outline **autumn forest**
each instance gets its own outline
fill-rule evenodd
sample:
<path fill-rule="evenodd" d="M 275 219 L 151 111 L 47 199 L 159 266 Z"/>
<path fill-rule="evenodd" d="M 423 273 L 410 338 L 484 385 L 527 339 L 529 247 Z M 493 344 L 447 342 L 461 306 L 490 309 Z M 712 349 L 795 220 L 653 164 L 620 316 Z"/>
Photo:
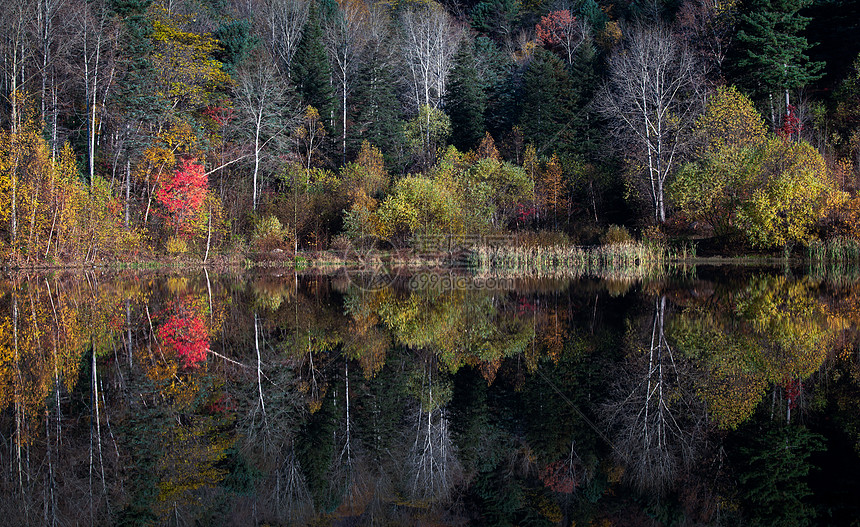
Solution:
<path fill-rule="evenodd" d="M 387 2 L 319 0 L 13 0 L 2 4 L 2 107 L 0 113 L 0 255 L 13 266 L 145 259 L 160 255 L 211 256 L 413 246 L 423 236 L 515 236 L 521 245 L 594 245 L 638 240 L 662 245 L 697 239 L 711 253 L 791 252 L 857 245 L 860 75 L 860 6 L 849 0 L 649 1 L 545 1 Z"/>
<path fill-rule="evenodd" d="M 487 525 L 511 526 L 859 525 L 860 464 L 860 0 L 0 0 L 0 518 L 10 525 Z"/>

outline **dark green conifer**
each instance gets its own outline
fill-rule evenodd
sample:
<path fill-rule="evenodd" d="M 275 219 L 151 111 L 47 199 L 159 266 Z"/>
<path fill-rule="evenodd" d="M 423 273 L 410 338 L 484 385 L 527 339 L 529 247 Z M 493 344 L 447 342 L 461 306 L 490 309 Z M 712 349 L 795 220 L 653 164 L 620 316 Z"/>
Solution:
<path fill-rule="evenodd" d="M 554 54 L 542 48 L 537 48 L 523 76 L 520 122 L 525 141 L 534 144 L 539 153 L 549 155 L 554 152 L 562 156 L 570 155 L 573 110 L 571 103 L 572 86 L 568 71 L 564 63 Z"/>
<path fill-rule="evenodd" d="M 475 66 L 475 58 L 471 48 L 471 43 L 466 43 L 460 47 L 455 57 L 445 98 L 445 109 L 450 118 L 452 127 L 452 144 L 461 151 L 466 151 L 476 146 L 483 137 L 485 132 L 484 113 L 487 103 L 485 94 Z"/>
<path fill-rule="evenodd" d="M 291 79 L 295 85 L 297 94 L 301 97 L 303 104 L 312 106 L 317 109 L 321 117 L 330 125 L 333 112 L 333 99 L 331 81 L 331 67 L 324 47 L 319 9 L 316 3 L 312 3 L 308 18 L 302 37 L 299 42 L 291 64 Z"/>
<path fill-rule="evenodd" d="M 149 55 L 153 48 L 150 40 L 152 25 L 146 16 L 146 12 L 153 0 L 112 0 L 110 6 L 124 24 L 121 36 L 122 53 L 126 67 L 114 100 L 131 121 L 148 121 L 159 113 L 157 101 L 151 88 Z"/>
<path fill-rule="evenodd" d="M 398 103 L 394 89 L 396 82 L 390 67 L 384 60 L 379 49 L 370 49 L 358 69 L 356 86 L 350 110 L 353 123 L 347 139 L 349 153 L 353 155 L 358 152 L 361 142 L 366 140 L 381 150 L 386 155 L 388 163 L 394 160 L 399 142 L 401 122 L 398 112 Z"/>
<path fill-rule="evenodd" d="M 812 0 L 751 0 L 739 18 L 739 29 L 736 39 L 737 44 L 730 70 L 735 76 L 738 84 L 755 99 L 769 109 L 771 118 L 775 120 L 774 106 L 778 107 L 780 95 L 785 94 L 786 98 L 791 93 L 820 78 L 824 63 L 810 61 L 807 52 L 811 46 L 802 34 L 811 19 L 800 15 L 799 11 L 810 4 Z"/>
<path fill-rule="evenodd" d="M 479 76 L 484 92 L 487 96 L 487 104 L 484 116 L 485 126 L 492 136 L 496 138 L 502 138 L 517 123 L 519 108 L 517 97 L 517 84 L 521 78 L 517 75 L 517 68 L 509 53 L 503 52 L 489 37 L 480 36 L 475 39 L 475 56 L 479 71 Z"/>
<path fill-rule="evenodd" d="M 570 150 L 582 159 L 593 160 L 599 158 L 600 138 L 599 132 L 601 128 L 599 114 L 594 109 L 591 103 L 597 89 L 600 85 L 600 80 L 598 72 L 598 56 L 592 42 L 587 41 L 578 50 L 571 68 L 571 87 L 570 100 L 572 112 L 570 129 L 571 133 L 566 135 L 571 138 Z"/>
<path fill-rule="evenodd" d="M 243 19 L 230 21 L 223 24 L 215 31 L 213 35 L 219 42 L 222 49 L 216 56 L 224 65 L 224 70 L 231 74 L 233 74 L 238 66 L 247 58 L 250 53 L 258 44 L 257 38 L 252 35 L 252 29 L 249 21 Z"/>
<path fill-rule="evenodd" d="M 584 17 L 589 23 L 593 30 L 596 32 L 602 31 L 605 27 L 609 19 L 605 12 L 600 7 L 596 0 L 584 0 L 578 5 L 577 12 L 578 16 Z"/>

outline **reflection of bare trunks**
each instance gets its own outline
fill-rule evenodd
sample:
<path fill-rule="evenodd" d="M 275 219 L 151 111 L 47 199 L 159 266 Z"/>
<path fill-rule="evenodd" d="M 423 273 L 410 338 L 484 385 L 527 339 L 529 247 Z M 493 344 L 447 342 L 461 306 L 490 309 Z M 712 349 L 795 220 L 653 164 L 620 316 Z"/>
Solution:
<path fill-rule="evenodd" d="M 662 492 L 670 488 L 680 470 L 690 466 L 694 457 L 698 426 L 703 420 L 700 412 L 691 406 L 696 401 L 687 388 L 690 384 L 692 372 L 683 358 L 675 355 L 664 334 L 665 296 L 656 299 L 649 348 L 633 352 L 623 366 L 614 389 L 612 400 L 605 408 L 608 426 L 615 450 L 625 467 L 626 479 L 642 490 Z"/>
<path fill-rule="evenodd" d="M 414 500 L 427 502 L 447 499 L 454 484 L 458 481 L 462 471 L 456 456 L 445 409 L 439 395 L 439 387 L 435 385 L 434 365 L 428 364 L 424 369 L 421 389 L 422 394 L 415 418 L 415 431 L 414 440 L 406 460 L 407 482 L 407 491 Z"/>
<path fill-rule="evenodd" d="M 437 501 L 447 499 L 460 474 L 460 465 L 454 454 L 454 447 L 444 409 L 439 409 L 429 412 L 419 411 L 416 420 L 416 436 L 407 460 L 409 479 L 409 490 L 413 499 L 420 501 Z"/>
<path fill-rule="evenodd" d="M 339 448 L 339 453 L 332 464 L 331 473 L 332 491 L 338 493 L 338 500 L 345 511 L 350 516 L 363 511 L 369 497 L 368 468 L 362 464 L 363 455 L 360 442 L 353 440 L 355 424 L 350 417 L 351 401 L 349 371 L 349 361 L 344 361 L 344 375 L 345 381 L 343 402 L 344 410 L 342 425 L 336 434 L 336 444 Z"/>
<path fill-rule="evenodd" d="M 274 509 L 278 520 L 286 520 L 290 522 L 303 523 L 313 515 L 314 511 L 313 503 L 298 461 L 291 446 L 283 462 L 277 471 L 274 492 Z"/>

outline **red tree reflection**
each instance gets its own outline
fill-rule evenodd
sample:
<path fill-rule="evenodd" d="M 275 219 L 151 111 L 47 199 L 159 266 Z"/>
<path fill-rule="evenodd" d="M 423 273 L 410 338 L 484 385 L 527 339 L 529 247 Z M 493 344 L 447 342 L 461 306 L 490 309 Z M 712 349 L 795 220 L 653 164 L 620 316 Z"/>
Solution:
<path fill-rule="evenodd" d="M 573 492 L 577 484 L 575 472 L 568 459 L 554 462 L 546 466 L 540 473 L 540 478 L 546 487 L 555 492 L 569 494 Z"/>
<path fill-rule="evenodd" d="M 200 316 L 187 308 L 179 307 L 176 313 L 171 315 L 158 330 L 159 339 L 166 345 L 175 350 L 183 368 L 188 369 L 195 368 L 205 361 L 209 346 L 208 334 L 206 326 Z"/>

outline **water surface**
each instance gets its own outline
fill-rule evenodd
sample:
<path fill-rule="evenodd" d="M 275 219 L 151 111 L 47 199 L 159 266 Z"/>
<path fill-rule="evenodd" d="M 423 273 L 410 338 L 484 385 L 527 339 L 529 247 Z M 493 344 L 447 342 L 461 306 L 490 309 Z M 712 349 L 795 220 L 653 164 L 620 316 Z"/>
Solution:
<path fill-rule="evenodd" d="M 327 276 L 99 273 L 8 277 L 0 282 L 0 513 L 15 525 L 285 525 L 315 523 L 323 525 L 737 525 L 856 525 L 860 443 L 859 282 L 804 276 L 784 269 L 704 269 L 663 279 L 518 279 L 418 273 L 387 279 L 352 273 Z"/>

